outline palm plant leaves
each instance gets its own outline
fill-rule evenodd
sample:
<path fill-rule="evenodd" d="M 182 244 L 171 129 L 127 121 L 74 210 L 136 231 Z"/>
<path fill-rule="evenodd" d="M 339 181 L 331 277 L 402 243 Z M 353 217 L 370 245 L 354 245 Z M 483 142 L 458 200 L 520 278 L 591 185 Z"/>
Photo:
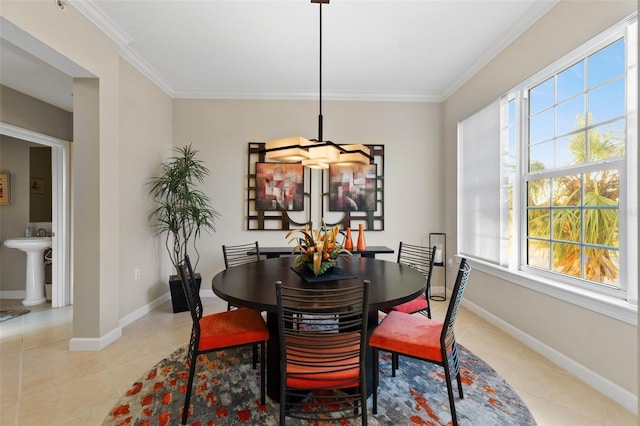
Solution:
<path fill-rule="evenodd" d="M 211 205 L 211 200 L 206 194 L 195 188 L 199 184 L 203 184 L 205 177 L 209 175 L 209 170 L 197 156 L 198 151 L 189 146 L 174 149 L 175 155 L 161 165 L 162 175 L 152 178 L 150 182 L 150 194 L 157 207 L 149 214 L 148 219 L 154 222 L 157 235 L 166 233 L 165 245 L 175 268 L 189 252 L 190 243 L 196 253 L 195 267 L 200 256 L 197 250 L 196 241 L 201 235 L 202 230 L 215 231 L 215 224 L 220 215 Z"/>

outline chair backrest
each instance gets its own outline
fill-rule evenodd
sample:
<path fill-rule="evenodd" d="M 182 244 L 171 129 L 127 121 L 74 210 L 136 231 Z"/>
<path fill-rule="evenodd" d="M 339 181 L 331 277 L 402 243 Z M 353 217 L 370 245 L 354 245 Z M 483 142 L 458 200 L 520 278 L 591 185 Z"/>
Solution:
<path fill-rule="evenodd" d="M 399 245 L 397 262 L 411 267 L 423 273 L 427 281 L 425 292 L 426 297 L 430 297 L 430 285 L 434 262 L 435 246 L 431 247 L 427 247 L 408 244 L 400 242 Z"/>
<path fill-rule="evenodd" d="M 236 266 L 248 263 L 259 261 L 260 257 L 259 245 L 257 241 L 253 243 L 235 245 L 223 245 L 222 247 L 225 265 L 225 269 Z"/>
<path fill-rule="evenodd" d="M 203 308 L 196 283 L 191 263 L 188 254 L 179 266 L 179 271 L 183 289 L 190 312 L 195 326 L 199 327 L 199 319 L 202 318 L 203 312 Z"/>
<path fill-rule="evenodd" d="M 278 318 L 283 381 L 289 379 L 308 382 L 315 380 L 304 373 L 286 372 L 287 363 L 295 364 L 304 371 L 304 365 L 317 372 L 318 364 L 325 363 L 335 369 L 344 370 L 357 369 L 364 375 L 364 365 L 367 340 L 367 332 L 369 281 L 365 281 L 353 287 L 342 285 L 330 288 L 294 288 L 283 285 L 281 281 L 276 282 L 276 289 L 278 305 Z M 353 377 L 342 378 L 343 382 L 323 383 L 322 378 L 318 378 L 318 386 L 314 389 L 337 389 L 354 387 Z M 349 362 L 355 357 L 358 365 Z"/>
<path fill-rule="evenodd" d="M 464 257 L 460 263 L 456 281 L 453 288 L 444 322 L 444 324 L 440 338 L 441 346 L 448 351 L 455 343 L 454 330 L 454 326 L 457 315 L 462 299 L 469 277 L 471 269 Z"/>

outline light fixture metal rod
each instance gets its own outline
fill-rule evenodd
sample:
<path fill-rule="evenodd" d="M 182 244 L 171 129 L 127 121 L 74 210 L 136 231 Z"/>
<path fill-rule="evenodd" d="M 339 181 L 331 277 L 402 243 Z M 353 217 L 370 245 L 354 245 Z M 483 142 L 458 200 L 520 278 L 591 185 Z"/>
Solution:
<path fill-rule="evenodd" d="M 319 142 L 323 141 L 323 126 L 322 103 L 322 5 L 322 1 L 319 4 L 319 105 L 318 128 L 318 140 Z"/>

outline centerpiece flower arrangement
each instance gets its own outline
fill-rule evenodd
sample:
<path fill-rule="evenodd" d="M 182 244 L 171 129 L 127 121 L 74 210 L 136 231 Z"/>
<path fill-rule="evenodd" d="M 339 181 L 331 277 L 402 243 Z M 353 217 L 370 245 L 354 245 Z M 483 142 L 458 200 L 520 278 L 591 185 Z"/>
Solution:
<path fill-rule="evenodd" d="M 300 253 L 295 257 L 293 268 L 297 270 L 307 267 L 313 272 L 315 276 L 321 275 L 333 267 L 336 259 L 342 254 L 346 254 L 351 255 L 351 252 L 343 247 L 343 242 L 338 242 L 339 229 L 337 225 L 329 229 L 323 219 L 321 228 L 314 230 L 307 225 L 304 230 L 297 229 L 289 231 L 286 236 L 290 243 L 294 243 L 297 245 L 292 249 L 292 253 Z M 289 238 L 295 234 L 300 235 Z"/>

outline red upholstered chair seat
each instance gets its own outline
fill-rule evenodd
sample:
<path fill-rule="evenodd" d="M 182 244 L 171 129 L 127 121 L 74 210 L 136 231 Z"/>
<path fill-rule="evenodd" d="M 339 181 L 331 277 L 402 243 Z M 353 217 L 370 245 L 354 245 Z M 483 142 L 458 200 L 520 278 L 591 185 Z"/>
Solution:
<path fill-rule="evenodd" d="M 427 310 L 429 306 L 428 302 L 424 296 L 419 296 L 408 302 L 406 302 L 400 305 L 395 306 L 391 308 L 384 310 L 386 312 L 397 311 L 405 313 L 414 313 Z"/>
<path fill-rule="evenodd" d="M 268 329 L 260 313 L 252 309 L 244 308 L 240 308 L 235 310 L 227 311 L 205 316 L 199 320 L 201 332 L 198 346 L 198 350 L 203 351 L 214 349 L 224 348 L 247 344 L 262 341 L 267 341 L 269 337 Z"/>
<path fill-rule="evenodd" d="M 413 315 L 396 311 L 392 311 L 386 317 L 376 328 L 369 338 L 369 345 L 382 348 L 391 352 L 400 353 L 418 358 L 435 360 L 441 362 L 442 358 L 440 347 L 440 337 L 443 326 L 442 322 L 430 319 L 420 315 Z"/>

